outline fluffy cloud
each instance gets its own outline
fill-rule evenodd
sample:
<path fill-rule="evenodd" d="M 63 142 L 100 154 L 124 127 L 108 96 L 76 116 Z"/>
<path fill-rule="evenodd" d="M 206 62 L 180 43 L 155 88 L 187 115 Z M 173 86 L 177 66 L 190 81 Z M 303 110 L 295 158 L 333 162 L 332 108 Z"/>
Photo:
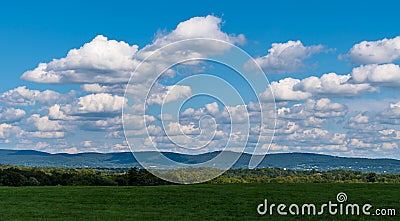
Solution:
<path fill-rule="evenodd" d="M 32 132 L 26 132 L 26 135 L 34 138 L 49 139 L 57 139 L 64 138 L 65 134 L 64 132 L 60 131 L 36 131 Z"/>
<path fill-rule="evenodd" d="M 321 77 L 312 76 L 301 80 L 290 78 L 285 78 L 276 82 L 271 82 L 270 87 L 263 92 L 259 96 L 261 100 L 267 102 L 273 100 L 274 97 L 276 101 L 298 101 L 307 99 L 313 97 L 329 96 L 332 97 L 349 97 L 360 96 L 368 92 L 375 92 L 380 89 L 365 82 L 354 82 L 351 75 L 338 75 L 334 73 L 323 74 Z"/>
<path fill-rule="evenodd" d="M 72 103 L 64 105 L 56 104 L 48 108 L 48 115 L 39 119 L 43 120 L 42 127 L 48 125 L 47 120 L 53 123 L 53 127 L 55 122 L 60 126 L 62 131 L 66 131 L 66 127 L 77 128 L 84 131 L 99 131 L 108 132 L 112 131 L 116 134 L 122 133 L 122 125 L 121 114 L 122 106 L 126 103 L 126 99 L 120 96 L 102 93 L 98 94 L 91 94 L 78 98 Z M 35 125 L 31 116 L 28 120 L 32 121 L 31 125 Z M 139 119 L 143 120 L 143 116 L 137 116 Z M 34 115 L 34 119 L 36 119 L 38 115 Z M 115 138 L 115 136 L 111 136 L 110 138 Z M 40 130 L 44 130 L 39 128 L 35 128 Z"/>
<path fill-rule="evenodd" d="M 157 104 L 162 105 L 162 104 L 178 100 L 179 99 L 184 99 L 190 97 L 192 94 L 191 87 L 187 86 L 179 85 L 165 86 L 161 86 L 160 84 L 161 87 L 158 93 L 154 93 L 150 94 L 148 99 L 147 102 L 149 105 L 153 104 Z"/>
<path fill-rule="evenodd" d="M 34 116 L 35 119 L 31 119 L 32 123 L 36 123 L 30 129 L 37 130 L 38 127 L 44 131 L 25 131 L 18 126 L 13 125 L 4 123 L 0 125 L 0 142 L 8 143 L 12 142 L 22 144 L 29 144 L 35 141 L 36 138 L 43 139 L 55 139 L 64 138 L 65 134 L 63 131 L 45 131 L 53 126 L 58 127 L 58 125 L 52 125 L 52 122 L 48 123 L 48 119 L 44 118 L 40 119 L 38 116 Z M 36 122 L 44 122 L 45 126 L 41 126 Z M 26 145 L 24 145 L 23 148 L 26 149 Z"/>
<path fill-rule="evenodd" d="M 381 148 L 386 149 L 396 149 L 398 148 L 398 144 L 396 143 L 390 143 L 386 142 L 381 144 Z"/>
<path fill-rule="evenodd" d="M 245 105 L 238 105 L 234 106 L 225 106 L 221 113 L 221 122 L 239 123 L 245 125 L 247 124 L 245 124 L 249 119 L 250 121 L 251 114 L 247 108 L 247 106 Z M 213 115 L 216 115 L 209 111 L 211 110 L 209 106 L 206 105 L 206 107 L 207 111 Z"/>
<path fill-rule="evenodd" d="M 166 45 L 170 43 L 184 40 L 188 39 L 199 38 L 203 38 L 214 39 L 228 42 L 233 44 L 237 43 L 242 45 L 245 41 L 245 37 L 241 34 L 237 35 L 224 33 L 221 29 L 222 19 L 217 17 L 210 15 L 203 17 L 194 17 L 186 21 L 182 22 L 177 25 L 176 29 L 169 33 L 164 35 L 160 35 L 155 39 L 153 43 L 145 47 L 141 52 L 143 55 L 147 55 L 156 49 Z M 227 49 L 225 44 L 220 44 L 216 42 L 215 44 L 211 43 L 212 44 L 203 45 L 205 44 L 198 45 L 197 52 L 202 52 L 208 54 L 212 54 L 220 52 Z M 177 51 L 181 51 L 182 48 L 177 48 L 176 47 Z M 193 52 L 185 52 L 188 54 Z"/>
<path fill-rule="evenodd" d="M 212 103 L 206 104 L 205 107 L 208 112 L 214 115 L 218 113 L 219 111 L 219 107 L 218 103 L 214 102 Z"/>
<path fill-rule="evenodd" d="M 34 70 L 25 72 L 21 78 L 25 80 L 41 83 L 110 83 L 127 82 L 130 76 L 131 72 L 136 66 L 138 62 L 133 59 L 134 56 L 138 50 L 138 45 L 130 45 L 122 41 L 108 40 L 105 36 L 99 35 L 90 42 L 77 49 L 70 50 L 65 58 L 55 59 L 48 63 L 41 63 Z"/>
<path fill-rule="evenodd" d="M 375 64 L 392 62 L 400 58 L 400 36 L 390 39 L 385 38 L 381 40 L 375 41 L 363 41 L 353 46 L 350 50 L 348 55 L 349 55 L 353 63 L 362 64 L 368 64 L 375 63 Z"/>
<path fill-rule="evenodd" d="M 124 94 L 125 90 L 125 85 L 123 84 L 118 84 L 104 85 L 96 83 L 92 84 L 85 84 L 81 85 L 82 90 L 86 91 L 84 92 L 97 93 L 111 93 Z"/>
<path fill-rule="evenodd" d="M 313 76 L 303 79 L 300 83 L 294 86 L 294 90 L 298 90 L 311 93 L 314 95 L 330 96 L 341 97 L 348 97 L 359 96 L 365 93 L 370 92 L 374 92 L 378 90 L 378 88 L 372 86 L 366 83 L 355 84 L 350 81 L 351 77 L 350 75 L 338 75 L 334 73 L 329 73 L 321 76 L 320 78 Z"/>
<path fill-rule="evenodd" d="M 107 86 L 101 85 L 97 83 L 93 84 L 84 84 L 80 87 L 85 91 L 88 92 L 96 93 L 100 93 L 109 92 L 109 87 Z"/>
<path fill-rule="evenodd" d="M 80 129 L 87 131 L 121 131 L 122 129 L 122 124 L 121 117 L 117 116 L 119 117 L 109 118 L 104 118 L 97 120 L 84 120 L 80 122 Z"/>
<path fill-rule="evenodd" d="M 100 93 L 98 94 L 90 94 L 79 98 L 76 105 L 68 107 L 69 111 L 68 112 L 73 115 L 74 114 L 78 115 L 79 114 L 103 113 L 104 114 L 111 113 L 109 114 L 116 113 L 120 113 L 124 104 L 126 104 L 126 98 L 117 95 L 113 95 L 106 93 Z"/>
<path fill-rule="evenodd" d="M 151 55 L 151 58 L 146 60 L 132 73 L 131 84 L 127 87 L 129 95 L 144 98 L 143 92 L 145 92 L 151 87 L 153 80 L 158 78 L 162 72 L 162 77 L 173 77 L 176 73 L 169 66 L 191 58 L 205 58 L 222 54 L 233 46 L 220 41 L 226 41 L 232 44 L 237 43 L 241 43 L 244 39 L 243 35 L 236 36 L 232 34 L 227 34 L 221 30 L 221 19 L 214 16 L 207 16 L 205 17 L 195 17 L 180 23 L 172 32 L 165 34 L 161 34 L 157 36 L 153 43 L 146 46 L 138 52 L 137 58 L 142 60 Z M 192 66 L 198 64 L 198 61 L 186 62 L 185 65 Z M 204 40 L 206 38 L 215 40 Z M 180 44 L 170 44 L 178 42 Z M 188 42 L 187 39 L 193 39 Z M 159 51 L 160 47 L 163 50 Z"/>
<path fill-rule="evenodd" d="M 169 122 L 169 124 L 167 126 L 167 133 L 170 135 L 182 135 L 180 134 L 189 135 L 199 135 L 200 133 L 200 128 L 194 126 L 196 125 L 192 124 L 184 125 L 177 123 L 179 122 Z"/>
<path fill-rule="evenodd" d="M 273 143 L 271 145 L 265 144 L 263 144 L 262 148 L 265 149 L 269 148 L 269 151 L 272 152 L 282 152 L 289 151 L 289 147 L 285 145 L 281 145 Z"/>
<path fill-rule="evenodd" d="M 25 116 L 26 112 L 24 110 L 12 108 L 5 108 L 0 106 L 0 122 L 4 122 L 8 123 L 17 121 L 21 119 Z"/>
<path fill-rule="evenodd" d="M 92 141 L 88 140 L 84 141 L 82 141 L 81 144 L 82 146 L 87 147 L 91 147 L 92 145 Z"/>
<path fill-rule="evenodd" d="M 283 108 L 278 109 L 278 117 L 285 119 L 303 119 L 301 120 L 307 119 L 310 117 L 325 118 L 342 117 L 347 114 L 347 107 L 342 104 L 333 102 L 327 98 L 323 98 L 316 101 L 311 99 L 309 99 L 306 103 L 300 104 L 294 104 L 291 108 L 285 107 L 281 107 Z"/>
<path fill-rule="evenodd" d="M 314 116 L 322 118 L 333 117 L 342 117 L 346 115 L 347 113 L 347 108 L 345 105 L 338 103 L 331 102 L 331 100 L 327 98 L 322 98 L 316 102 L 313 109 L 315 110 L 315 114 Z"/>
<path fill-rule="evenodd" d="M 41 83 L 77 83 L 79 84 L 124 83 L 128 82 L 131 74 L 142 60 L 159 48 L 170 43 L 191 38 L 211 38 L 226 41 L 232 43 L 242 43 L 246 40 L 242 34 L 237 36 L 222 32 L 220 24 L 222 20 L 217 17 L 209 15 L 205 17 L 195 17 L 183 22 L 179 23 L 175 30 L 165 35 L 158 35 L 152 44 L 148 45 L 138 52 L 138 45 L 130 45 L 123 41 L 110 40 L 106 37 L 101 35 L 96 36 L 91 42 L 85 44 L 78 49 L 73 49 L 69 51 L 66 57 L 59 59 L 54 59 L 48 63 L 41 63 L 33 70 L 28 71 L 23 74 L 21 78 L 29 81 Z M 226 45 L 220 44 L 214 45 L 199 45 L 199 49 L 205 52 L 213 53 L 226 50 Z M 97 87 L 94 85 L 86 85 L 85 88 L 92 91 L 104 92 L 108 88 Z M 188 52 L 184 53 L 180 50 L 176 50 L 180 56 L 188 57 Z M 170 54 L 169 56 L 162 58 L 166 60 L 171 58 Z M 151 67 L 157 66 L 152 63 Z"/>
<path fill-rule="evenodd" d="M 400 102 L 396 102 L 398 103 L 394 103 L 390 104 L 388 108 L 387 108 L 383 111 L 377 116 L 377 121 L 378 119 L 381 123 L 388 124 L 396 124 L 396 125 L 400 124 Z"/>
<path fill-rule="evenodd" d="M 277 82 L 271 82 L 270 86 L 271 87 L 259 95 L 260 99 L 263 101 L 270 101 L 274 99 L 274 97 L 276 101 L 297 101 L 306 99 L 310 97 L 311 97 L 311 93 L 298 90 L 293 90 L 294 86 L 300 83 L 300 80 L 291 78 L 287 78 L 280 80 Z"/>
<path fill-rule="evenodd" d="M 393 64 L 385 64 L 381 65 L 373 64 L 362 66 L 353 69 L 351 75 L 354 82 L 359 83 L 370 83 L 379 85 L 384 86 L 400 86 L 400 66 Z"/>
<path fill-rule="evenodd" d="M 365 142 L 362 140 L 354 138 L 350 140 L 349 145 L 350 146 L 358 148 L 372 148 L 376 146 L 374 144 Z"/>
<path fill-rule="evenodd" d="M 60 102 L 63 100 L 65 100 L 66 96 L 64 96 L 57 92 L 49 90 L 42 91 L 34 90 L 27 89 L 26 86 L 22 86 L 15 88 L 5 92 L 0 95 L 0 101 L 1 101 L 7 104 L 12 105 L 23 106 L 34 105 L 37 103 L 44 105 L 48 105 L 53 104 L 56 102 Z"/>
<path fill-rule="evenodd" d="M 26 119 L 26 123 L 29 127 L 30 126 L 34 127 L 35 130 L 42 131 L 47 131 L 45 132 L 54 131 L 58 131 L 62 129 L 64 129 L 63 128 L 58 121 L 56 121 L 50 120 L 48 116 L 39 117 L 41 116 L 37 114 L 33 114 L 33 115 Z"/>
<path fill-rule="evenodd" d="M 315 54 L 319 53 L 325 48 L 321 45 L 304 46 L 301 41 L 297 40 L 298 41 L 289 41 L 285 43 L 276 43 L 272 44 L 272 48 L 268 49 L 268 54 L 262 57 L 255 58 L 255 60 L 266 72 L 271 73 L 293 73 L 306 70 L 307 66 L 305 60 Z"/>
<path fill-rule="evenodd" d="M 277 122 L 275 133 L 276 136 L 280 136 L 282 135 L 286 136 L 287 134 L 291 134 L 299 130 L 300 128 L 299 124 L 293 121 L 288 121 L 280 119 L 278 119 Z"/>
<path fill-rule="evenodd" d="M 294 141 L 294 143 L 299 145 L 304 144 L 308 145 L 313 144 L 318 144 L 316 145 L 322 144 L 335 145 L 344 144 L 346 135 L 344 134 L 337 133 L 331 134 L 328 130 L 317 128 L 311 128 L 313 129 L 308 129 L 293 133 L 286 138 L 289 140 Z"/>
<path fill-rule="evenodd" d="M 56 104 L 49 108 L 49 112 L 48 115 L 50 119 L 55 120 L 75 120 L 78 118 L 75 116 L 69 116 L 64 113 L 61 109 L 61 105 L 57 104 Z"/>
<path fill-rule="evenodd" d="M 345 142 L 343 137 L 342 141 L 339 141 L 341 134 L 333 134 L 323 128 L 325 123 L 330 122 L 338 122 L 339 118 L 346 116 L 348 110 L 346 106 L 342 104 L 334 102 L 326 98 L 321 98 L 323 99 L 315 100 L 310 99 L 306 101 L 308 102 L 295 104 L 289 107 L 285 106 L 280 107 L 277 111 L 277 121 L 274 140 L 281 145 L 285 144 L 293 147 L 297 145 L 301 145 L 309 143 L 318 144 L 318 142 L 331 145 Z M 315 140 L 313 140 L 313 136 L 316 136 Z M 291 135 L 289 141 L 288 139 L 289 135 Z"/>
<path fill-rule="evenodd" d="M 222 22 L 221 18 L 210 15 L 203 17 L 194 17 L 186 21 L 182 22 L 177 25 L 176 29 L 169 34 L 165 36 L 159 38 L 158 41 L 165 41 L 172 42 L 186 39 L 195 38 L 209 38 L 221 40 L 233 43 L 244 43 L 245 39 L 243 35 L 239 35 L 237 36 L 233 35 L 229 35 L 221 31 L 221 22 Z"/>
<path fill-rule="evenodd" d="M 122 108 L 126 101 L 125 97 L 104 93 L 100 93 L 98 94 L 91 94 L 77 98 L 74 102 L 63 105 L 56 104 L 48 108 L 48 119 L 56 122 L 60 122 L 66 125 L 65 120 L 69 125 L 79 126 L 81 129 L 91 131 L 98 131 L 121 130 L 122 126 L 120 116 L 116 117 L 114 116 L 121 115 Z"/>
<path fill-rule="evenodd" d="M 149 115 L 139 116 L 141 115 L 129 115 L 125 114 L 123 117 L 124 122 L 129 122 L 129 124 L 124 124 L 125 128 L 123 128 L 127 131 L 128 130 L 142 130 L 145 132 L 142 134 L 147 133 L 142 129 L 145 129 L 145 125 L 146 127 L 144 120 L 145 120 L 147 124 L 155 121 L 157 119 L 153 116 Z"/>
<path fill-rule="evenodd" d="M 352 122 L 360 124 L 366 124 L 370 122 L 370 117 L 367 115 L 359 114 L 353 117 L 350 117 L 349 122 Z"/>
<path fill-rule="evenodd" d="M 0 139 L 4 140 L 7 144 L 12 136 L 20 136 L 22 134 L 22 130 L 19 127 L 11 125 L 6 123 L 2 123 L 1 125 L 0 123 Z"/>
<path fill-rule="evenodd" d="M 228 124 L 247 123 L 253 117 L 258 117 L 252 115 L 252 112 L 248 109 L 247 105 L 226 106 L 221 110 L 219 110 L 219 106 L 216 102 L 212 102 L 214 103 L 205 104 L 205 106 L 196 110 L 192 108 L 187 109 L 181 113 L 180 120 L 186 122 L 199 121 L 208 117 L 213 118 L 217 123 L 221 125 Z M 257 111 L 253 113 L 258 113 Z"/>

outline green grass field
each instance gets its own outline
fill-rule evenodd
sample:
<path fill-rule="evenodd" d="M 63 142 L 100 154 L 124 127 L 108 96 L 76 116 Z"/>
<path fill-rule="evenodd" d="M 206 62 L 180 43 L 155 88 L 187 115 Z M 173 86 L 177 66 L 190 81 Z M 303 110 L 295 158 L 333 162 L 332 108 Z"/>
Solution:
<path fill-rule="evenodd" d="M 399 220 L 400 204 L 400 185 L 390 184 L 234 184 L 212 185 L 181 185 L 146 187 L 63 187 L 59 186 L 49 187 L 0 187 L 0 220 L 324 220 L 379 220 L 383 218 L 387 220 Z M 275 213 L 272 217 L 269 215 L 259 216 L 256 211 L 257 205 L 263 202 L 266 197 L 270 203 L 302 204 L 307 203 L 313 203 L 317 205 L 330 201 L 336 202 L 336 194 L 340 192 L 345 192 L 348 197 L 348 203 L 356 203 L 360 204 L 369 203 L 376 208 L 395 208 L 397 215 L 392 217 L 338 215 L 308 216 L 280 216 Z"/>

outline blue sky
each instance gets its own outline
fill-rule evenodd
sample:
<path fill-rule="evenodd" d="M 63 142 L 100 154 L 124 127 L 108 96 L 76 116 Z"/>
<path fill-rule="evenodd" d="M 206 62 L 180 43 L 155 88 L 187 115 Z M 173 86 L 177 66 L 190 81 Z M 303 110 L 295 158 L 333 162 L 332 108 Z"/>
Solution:
<path fill-rule="evenodd" d="M 129 60 L 129 52 L 139 61 L 138 54 L 163 45 L 162 40 L 168 43 L 182 39 L 179 34 L 188 34 L 176 29 L 178 24 L 185 24 L 196 29 L 196 25 L 219 28 L 191 37 L 219 37 L 242 48 L 257 60 L 271 83 L 271 89 L 277 99 L 278 122 L 276 136 L 270 150 L 277 152 L 316 152 L 343 156 L 386 157 L 400 158 L 399 152 L 400 136 L 399 59 L 400 43 L 397 11 L 399 3 L 395 1 L 364 2 L 332 1 L 308 1 L 304 3 L 293 1 L 227 3 L 212 1 L 193 3 L 170 1 L 133 2 L 129 1 L 69 1 L 61 4 L 50 1 L 14 1 L 1 4 L 0 10 L 0 71 L 2 78 L 0 86 L 0 143 L 2 148 L 21 149 L 33 149 L 50 152 L 127 151 L 127 144 L 122 133 L 121 108 L 116 107 L 123 102 L 123 87 L 127 82 L 125 70 L 134 71 L 135 61 Z M 193 112 L 190 119 L 184 118 L 182 127 L 195 135 L 199 125 L 195 121 L 208 113 L 216 118 L 219 132 L 225 136 L 227 131 L 217 120 L 223 120 L 223 103 L 218 103 L 217 111 L 211 114 L 213 99 L 204 99 L 198 102 L 191 102 Z M 56 76 L 68 76 L 61 67 L 77 72 L 73 79 L 51 82 L 37 72 L 26 73 L 37 68 L 40 63 L 47 63 Z M 180 86 L 177 100 L 188 98 L 195 89 L 192 84 L 190 88 Z M 104 64 L 96 59 L 96 52 L 101 53 L 111 51 L 106 59 L 121 59 L 111 64 Z M 184 77 L 178 75 L 171 78 L 157 89 L 159 93 L 168 91 L 168 84 Z M 81 60 L 73 64 L 78 58 L 68 58 L 67 53 L 72 49 L 77 49 Z M 92 42 L 92 53 L 84 54 L 80 48 Z M 270 94 L 259 92 L 261 102 L 268 103 Z M 68 63 L 54 63 L 50 65 L 52 59 L 64 59 Z M 166 150 L 174 150 L 162 140 L 159 145 L 165 145 Z M 277 56 L 268 51 L 272 48 L 276 46 Z M 322 84 L 321 88 L 314 87 L 318 82 Z M 215 138 L 215 146 L 222 145 Z M 192 21 L 195 16 L 199 18 L 197 23 Z M 234 83 L 240 79 L 229 78 Z M 224 76 L 225 72 L 221 71 L 217 75 Z M 332 84 L 340 80 L 340 85 Z M 141 130 L 136 128 L 134 134 Z"/>

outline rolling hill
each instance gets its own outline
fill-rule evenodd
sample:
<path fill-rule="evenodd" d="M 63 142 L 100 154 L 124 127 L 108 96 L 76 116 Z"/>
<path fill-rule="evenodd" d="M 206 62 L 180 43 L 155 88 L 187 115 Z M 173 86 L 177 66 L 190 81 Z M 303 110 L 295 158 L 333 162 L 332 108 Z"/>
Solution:
<path fill-rule="evenodd" d="M 116 153 L 89 153 L 67 154 L 64 153 L 54 154 L 31 150 L 10 150 L 0 149 L 0 164 L 28 166 L 68 167 L 75 168 L 120 168 L 141 167 L 130 152 Z M 313 169 L 323 171 L 335 169 L 356 170 L 364 172 L 391 173 L 395 173 L 400 174 L 400 160 L 389 159 L 350 158 L 308 153 L 280 153 L 276 154 L 268 154 L 259 165 L 258 167 L 266 167 L 283 168 L 301 170 L 309 170 Z M 173 153 L 164 153 L 165 156 L 171 159 L 182 163 L 193 164 L 203 162 L 216 156 L 219 152 L 213 152 L 200 155 L 188 155 Z M 233 167 L 236 168 L 246 168 L 252 155 L 244 153 L 239 159 Z M 138 152 L 143 159 L 148 159 L 148 163 L 157 162 L 158 159 L 155 152 Z"/>

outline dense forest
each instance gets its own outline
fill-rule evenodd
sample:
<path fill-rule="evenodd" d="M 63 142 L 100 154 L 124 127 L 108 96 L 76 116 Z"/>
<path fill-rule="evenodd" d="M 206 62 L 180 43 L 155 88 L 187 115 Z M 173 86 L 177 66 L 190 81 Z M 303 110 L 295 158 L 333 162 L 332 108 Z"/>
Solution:
<path fill-rule="evenodd" d="M 4 165 L 0 167 L 0 185 L 5 186 L 53 186 L 57 185 L 86 186 L 132 186 L 155 185 L 170 185 L 172 184 L 155 176 L 144 169 L 132 168 L 128 170 L 124 169 L 86 169 L 58 168 L 34 167 L 9 166 Z M 208 182 L 217 184 L 232 183 L 400 183 L 400 174 L 381 174 L 370 172 L 366 173 L 362 173 L 358 171 L 340 170 L 334 170 L 321 172 L 314 170 L 301 171 L 297 170 L 290 170 L 275 168 L 261 168 L 259 169 L 230 169 L 220 176 Z M 191 180 L 191 174 L 181 170 L 175 170 L 170 173 L 188 180 Z"/>

